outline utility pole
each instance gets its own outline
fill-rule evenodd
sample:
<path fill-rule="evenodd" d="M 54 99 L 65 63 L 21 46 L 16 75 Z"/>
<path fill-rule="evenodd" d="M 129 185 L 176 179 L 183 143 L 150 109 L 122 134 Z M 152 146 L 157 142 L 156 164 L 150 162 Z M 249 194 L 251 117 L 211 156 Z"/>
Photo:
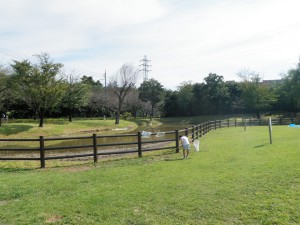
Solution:
<path fill-rule="evenodd" d="M 148 60 L 146 54 L 142 60 L 139 60 L 143 63 L 142 64 L 138 66 L 142 66 L 142 69 L 139 71 L 143 71 L 143 81 L 148 81 L 148 72 L 152 70 L 149 70 L 149 67 L 153 65 L 149 65 L 148 63 L 152 60 Z"/>

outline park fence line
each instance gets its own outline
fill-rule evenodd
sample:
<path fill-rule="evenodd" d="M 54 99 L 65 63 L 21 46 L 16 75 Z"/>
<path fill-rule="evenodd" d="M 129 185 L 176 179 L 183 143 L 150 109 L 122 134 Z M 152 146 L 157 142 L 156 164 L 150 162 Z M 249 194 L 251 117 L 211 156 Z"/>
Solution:
<path fill-rule="evenodd" d="M 2 154 L 0 154 L 0 161 L 33 160 L 40 161 L 40 167 L 45 169 L 47 160 L 87 157 L 92 157 L 95 163 L 97 163 L 99 156 L 110 155 L 137 153 L 138 157 L 142 157 L 143 152 L 152 151 L 175 149 L 176 153 L 179 153 L 179 136 L 183 135 L 187 136 L 193 140 L 198 139 L 205 135 L 212 130 L 228 127 L 249 126 L 268 126 L 268 118 L 265 119 L 231 119 L 210 121 L 188 127 L 184 129 L 171 131 L 163 132 L 167 138 L 151 140 L 142 137 L 142 132 L 138 132 L 134 134 L 104 135 L 98 135 L 94 133 L 92 136 L 66 137 L 50 138 L 42 136 L 38 138 L 16 139 L 0 139 L 0 145 L 2 141 L 6 143 L 11 142 L 15 143 L 18 142 L 32 142 L 36 143 L 38 147 L 24 148 L 3 148 L 5 147 L 0 148 L 0 152 L 12 152 L 17 153 L 32 152 L 36 152 L 39 156 L 31 156 L 13 157 Z M 71 140 L 86 140 L 89 144 L 70 146 L 47 147 L 45 144 L 53 141 L 69 141 Z M 300 123 L 300 118 L 272 118 L 272 125 L 287 125 L 293 123 Z M 137 140 L 133 142 L 121 142 L 115 141 L 112 143 L 98 143 L 100 139 L 111 139 L 118 140 L 125 137 L 131 137 Z M 89 153 L 70 154 L 65 155 L 65 151 L 73 150 L 76 149 L 88 149 Z M 124 150 L 112 150 L 110 149 L 116 146 L 130 146 Z M 59 152 L 61 151 L 63 155 L 47 155 L 47 152 Z M 152 136 L 157 135 L 162 132 L 157 132 L 149 134 Z M 165 145 L 161 146 L 160 143 L 171 144 L 166 147 Z M 109 148 L 109 150 L 104 150 L 105 148 Z"/>

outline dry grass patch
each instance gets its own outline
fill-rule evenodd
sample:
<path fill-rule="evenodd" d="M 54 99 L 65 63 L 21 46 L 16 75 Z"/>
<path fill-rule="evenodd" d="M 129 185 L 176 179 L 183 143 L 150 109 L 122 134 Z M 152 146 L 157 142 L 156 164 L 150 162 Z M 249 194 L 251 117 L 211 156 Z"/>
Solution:
<path fill-rule="evenodd" d="M 45 223 L 54 223 L 59 221 L 63 219 L 63 216 L 56 215 L 54 216 L 53 216 L 45 221 L 47 222 Z"/>
<path fill-rule="evenodd" d="M 91 167 L 87 166 L 73 166 L 75 167 L 71 167 L 63 168 L 64 173 L 65 172 L 79 172 L 91 170 Z"/>
<path fill-rule="evenodd" d="M 3 206 L 8 204 L 10 202 L 5 200 L 0 200 L 0 206 Z"/>

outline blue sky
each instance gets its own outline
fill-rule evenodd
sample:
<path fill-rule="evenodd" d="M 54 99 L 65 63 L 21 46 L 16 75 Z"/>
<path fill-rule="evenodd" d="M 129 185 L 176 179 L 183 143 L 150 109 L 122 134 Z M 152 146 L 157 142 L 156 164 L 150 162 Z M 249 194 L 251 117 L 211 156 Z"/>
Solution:
<path fill-rule="evenodd" d="M 278 79 L 299 61 L 300 51 L 300 19 L 298 11 L 300 7 L 300 0 L 197 0 L 174 1 L 168 0 L 44 0 L 40 1 L 28 0 L 0 0 L 1 7 L 0 12 L 1 25 L 0 30 L 0 64 L 9 64 L 13 58 L 18 60 L 31 57 L 35 54 L 46 52 L 57 62 L 63 63 L 66 68 L 66 73 L 74 73 L 79 76 L 84 74 L 93 76 L 95 80 L 102 79 L 105 69 L 108 76 L 112 75 L 125 63 L 130 63 L 138 67 L 145 54 L 151 62 L 152 68 L 147 77 L 156 79 L 167 88 L 174 89 L 184 81 L 200 82 L 210 73 L 216 73 L 224 76 L 224 80 L 238 80 L 236 73 L 243 69 L 253 70 L 261 74 L 264 79 Z M 143 82 L 141 73 L 139 82 Z"/>

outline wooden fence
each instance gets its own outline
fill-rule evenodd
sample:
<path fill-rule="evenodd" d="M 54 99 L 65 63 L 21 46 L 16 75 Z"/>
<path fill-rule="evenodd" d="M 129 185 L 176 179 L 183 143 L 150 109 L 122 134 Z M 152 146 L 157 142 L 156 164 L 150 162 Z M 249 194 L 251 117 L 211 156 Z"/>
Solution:
<path fill-rule="evenodd" d="M 164 138 L 143 138 L 141 131 L 134 134 L 106 135 L 100 135 L 94 134 L 91 136 L 69 137 L 49 138 L 42 136 L 38 138 L 24 139 L 0 139 L 0 161 L 11 160 L 36 160 L 40 161 L 40 167 L 45 168 L 47 160 L 88 157 L 92 157 L 96 164 L 99 156 L 108 155 L 112 155 L 132 153 L 137 153 L 138 157 L 142 157 L 143 152 L 152 151 L 171 149 L 175 149 L 177 154 L 179 151 L 179 135 L 185 135 L 193 140 L 201 138 L 203 136 L 213 129 L 217 129 L 226 127 L 251 126 L 268 125 L 268 119 L 228 119 L 226 120 L 220 120 L 210 121 L 199 124 L 180 130 L 164 132 Z M 275 118 L 271 120 L 273 125 L 286 125 L 291 123 L 300 122 L 300 118 L 289 118 L 285 119 L 281 118 Z M 69 146 L 51 146 L 51 142 L 64 141 L 75 141 L 76 139 L 88 144 L 84 144 Z M 9 143 L 16 144 L 21 142 L 24 146 L 24 142 L 35 143 L 36 147 L 23 148 L 5 147 Z M 136 140 L 132 142 L 117 141 L 127 137 Z M 129 146 L 125 149 L 112 149 L 116 146 Z M 155 133 L 151 133 L 150 137 L 158 136 L 160 132 Z M 162 145 L 154 145 L 158 143 L 165 143 Z M 114 141 L 105 141 L 108 139 L 112 139 Z M 58 155 L 54 153 L 58 151 Z M 30 153 L 29 156 L 25 153 Z"/>

